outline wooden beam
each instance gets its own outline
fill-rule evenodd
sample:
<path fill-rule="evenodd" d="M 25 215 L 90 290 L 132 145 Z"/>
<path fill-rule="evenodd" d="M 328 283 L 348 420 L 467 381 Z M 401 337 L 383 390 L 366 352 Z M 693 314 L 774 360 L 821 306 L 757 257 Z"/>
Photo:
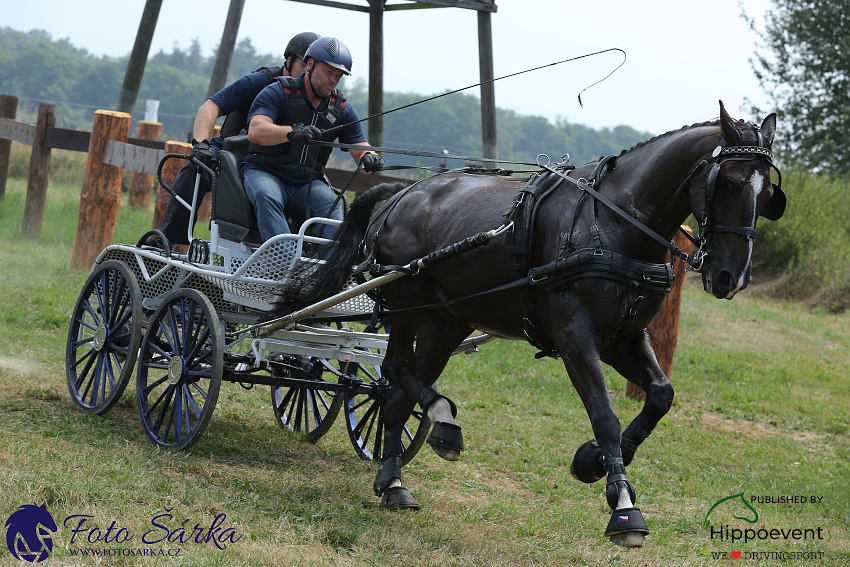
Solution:
<path fill-rule="evenodd" d="M 369 12 L 369 8 L 365 6 L 354 5 L 328 0 L 288 0 L 291 1 L 316 5 L 362 12 L 367 13 Z"/>
<path fill-rule="evenodd" d="M 481 98 L 481 112 L 483 157 L 491 159 L 498 159 L 497 124 L 494 81 L 494 71 L 492 38 L 491 15 L 487 12 L 480 11 L 477 15 L 478 21 L 480 80 L 482 84 L 480 88 Z"/>
<path fill-rule="evenodd" d="M 124 81 L 120 92 L 116 111 L 131 114 L 135 105 L 141 83 L 158 17 L 163 0 L 147 0 L 145 5 L 135 41 L 125 73 Z"/>
<path fill-rule="evenodd" d="M 225 87 L 229 68 L 231 63 L 243 10 L 244 6 L 245 0 L 231 0 L 221 41 L 219 47 L 211 77 L 207 93 L 208 98 Z"/>
<path fill-rule="evenodd" d="M 56 149 L 62 149 L 71 151 L 88 152 L 90 140 L 91 132 L 57 128 L 47 128 L 45 140 L 45 147 Z"/>
<path fill-rule="evenodd" d="M 6 189 L 10 159 L 11 139 L 6 139 L 0 134 L 0 201 L 4 200 Z M 0 119 L 4 118 L 14 122 L 16 115 L 18 103 L 18 98 L 10 95 L 4 94 L 0 96 Z"/>
<path fill-rule="evenodd" d="M 497 12 L 497 6 L 492 1 L 480 0 L 429 0 L 426 2 L 414 2 L 410 5 L 398 4 L 388 5 L 385 10 L 396 10 L 441 7 L 453 7 L 493 13 Z"/>
<path fill-rule="evenodd" d="M 0 138 L 21 143 L 28 145 L 32 145 L 33 139 L 35 135 L 35 125 L 16 121 L 10 118 L 6 118 L 0 117 Z"/>
<path fill-rule="evenodd" d="M 383 146 L 383 135 L 384 125 L 383 116 L 377 116 L 383 112 L 383 94 L 384 89 L 383 78 L 384 72 L 383 68 L 384 52 L 383 15 L 385 0 L 370 0 L 370 33 L 368 108 L 369 115 L 376 117 L 368 122 L 368 140 L 371 145 L 379 147 Z"/>
<path fill-rule="evenodd" d="M 41 233 L 47 194 L 51 149 L 44 147 L 44 141 L 47 129 L 55 124 L 56 118 L 56 105 L 42 103 L 38 105 L 35 133 L 32 145 L 26 199 L 21 233 L 25 238 L 38 239 Z"/>

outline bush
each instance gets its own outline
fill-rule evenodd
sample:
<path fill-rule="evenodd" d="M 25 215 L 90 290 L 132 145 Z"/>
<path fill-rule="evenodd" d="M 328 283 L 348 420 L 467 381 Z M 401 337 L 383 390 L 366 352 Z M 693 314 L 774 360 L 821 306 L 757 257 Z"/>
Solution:
<path fill-rule="evenodd" d="M 780 297 L 805 300 L 834 312 L 843 312 L 850 307 L 850 243 L 847 219 L 850 215 L 850 181 L 803 171 L 788 171 L 784 179 L 784 189 L 788 197 L 788 206 L 784 217 L 776 222 L 760 220 L 759 233 L 754 253 L 754 260 L 760 268 L 779 280 L 770 293 Z"/>

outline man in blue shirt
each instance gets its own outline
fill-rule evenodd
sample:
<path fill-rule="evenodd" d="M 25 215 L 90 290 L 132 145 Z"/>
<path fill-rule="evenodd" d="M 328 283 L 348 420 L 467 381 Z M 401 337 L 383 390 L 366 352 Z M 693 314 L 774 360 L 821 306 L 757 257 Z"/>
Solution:
<path fill-rule="evenodd" d="M 352 59 L 348 48 L 335 38 L 325 37 L 312 42 L 305 55 L 306 70 L 298 78 L 286 77 L 275 80 L 256 97 L 250 111 L 248 133 L 250 144 L 244 170 L 245 189 L 257 215 L 261 235 L 265 241 L 276 235 L 291 232 L 284 212 L 289 212 L 298 223 L 315 216 L 342 220 L 342 207 L 334 192 L 324 180 L 324 170 L 331 153 L 331 148 L 308 144 L 312 140 L 335 141 L 338 137 L 341 143 L 368 146 L 356 111 L 345 99 L 344 94 L 336 88 L 343 75 L 350 75 Z M 352 149 L 350 155 L 368 173 L 380 170 L 384 162 L 372 151 Z M 321 235 L 332 238 L 337 228 L 328 226 Z"/>
<path fill-rule="evenodd" d="M 293 37 L 285 47 L 283 67 L 265 67 L 241 78 L 213 95 L 199 108 L 193 130 L 193 148 L 191 155 L 208 165 L 221 147 L 222 139 L 245 132 L 249 110 L 255 98 L 277 76 L 299 76 L 305 69 L 304 57 L 309 46 L 322 36 L 312 32 L 302 32 Z M 166 208 L 162 231 L 172 244 L 188 244 L 188 229 L 190 213 L 178 200 L 171 198 Z M 196 178 L 199 168 L 190 161 L 181 169 L 171 189 L 187 202 L 191 204 Z M 211 181 L 208 174 L 202 170 L 197 204 L 211 190 Z M 217 120 L 221 115 L 226 117 L 220 136 L 209 140 Z M 150 238 L 148 244 L 157 245 Z"/>

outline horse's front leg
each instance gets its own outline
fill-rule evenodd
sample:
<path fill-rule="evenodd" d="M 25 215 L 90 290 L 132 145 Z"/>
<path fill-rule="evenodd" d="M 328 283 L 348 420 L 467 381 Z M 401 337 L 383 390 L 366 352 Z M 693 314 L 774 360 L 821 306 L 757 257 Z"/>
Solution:
<path fill-rule="evenodd" d="M 674 395 L 674 390 L 670 382 L 658 365 L 647 331 L 642 332 L 625 342 L 616 345 L 604 353 L 603 361 L 611 366 L 626 379 L 642 388 L 647 394 L 642 410 L 631 422 L 622 435 L 621 446 L 625 466 L 630 464 L 638 447 L 650 434 L 661 419 L 671 408 Z"/>
<path fill-rule="evenodd" d="M 635 507 L 636 492 L 627 478 L 621 448 L 621 430 L 618 418 L 612 406 L 602 370 L 597 343 L 591 334 L 564 331 L 556 335 L 555 345 L 561 355 L 569 376 L 584 404 L 589 417 L 595 439 L 584 444 L 579 449 L 571 467 L 571 473 L 577 478 L 586 482 L 593 482 L 600 479 L 603 473 L 606 477 L 606 500 L 613 512 L 605 533 L 613 543 L 626 547 L 641 547 L 649 531 L 639 509 Z"/>

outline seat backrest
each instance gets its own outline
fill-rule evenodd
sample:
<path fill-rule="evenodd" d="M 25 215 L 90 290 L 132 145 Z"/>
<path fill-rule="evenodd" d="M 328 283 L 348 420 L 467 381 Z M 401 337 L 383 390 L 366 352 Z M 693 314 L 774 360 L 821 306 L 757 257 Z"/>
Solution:
<path fill-rule="evenodd" d="M 234 155 L 240 164 L 242 164 L 247 156 L 248 152 L 249 142 L 247 135 L 239 135 L 237 136 L 233 136 L 223 139 L 222 144 L 222 150 L 228 151 Z"/>
<path fill-rule="evenodd" d="M 219 227 L 219 233 L 220 237 L 230 240 L 257 246 L 263 242 L 258 226 L 256 214 L 245 192 L 242 174 L 242 163 L 247 152 L 247 136 L 235 136 L 224 140 L 222 148 L 217 155 L 219 162 L 219 174 L 217 178 L 216 186 L 214 218 Z M 228 140 L 235 140 L 238 144 L 230 144 L 231 148 L 238 151 L 241 147 L 237 138 L 244 138 L 244 146 L 245 152 L 240 160 L 236 153 L 228 149 Z"/>

